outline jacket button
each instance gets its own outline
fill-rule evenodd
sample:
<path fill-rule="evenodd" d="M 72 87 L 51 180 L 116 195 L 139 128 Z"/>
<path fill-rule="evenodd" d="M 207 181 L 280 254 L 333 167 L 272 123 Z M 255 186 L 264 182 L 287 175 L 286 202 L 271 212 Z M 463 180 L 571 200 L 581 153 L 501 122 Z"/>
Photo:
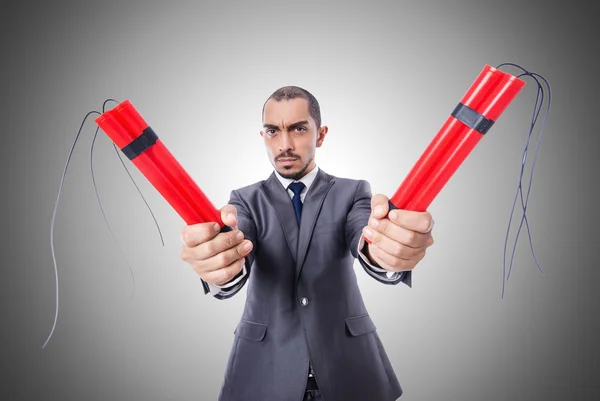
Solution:
<path fill-rule="evenodd" d="M 300 302 L 302 306 L 306 306 L 308 303 L 308 299 L 306 297 L 302 297 L 300 301 Z"/>

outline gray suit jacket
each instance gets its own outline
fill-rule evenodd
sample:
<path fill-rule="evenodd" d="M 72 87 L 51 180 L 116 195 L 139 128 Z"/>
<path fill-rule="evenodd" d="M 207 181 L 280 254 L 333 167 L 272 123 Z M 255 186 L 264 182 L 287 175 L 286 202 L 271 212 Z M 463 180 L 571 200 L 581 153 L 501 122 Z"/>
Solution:
<path fill-rule="evenodd" d="M 247 297 L 243 314 L 237 326 L 219 398 L 220 401 L 301 401 L 305 390 L 310 360 L 324 401 L 392 401 L 401 396 L 402 390 L 377 333 L 376 328 L 364 305 L 353 267 L 363 227 L 367 224 L 371 209 L 371 192 L 369 182 L 330 176 L 320 169 L 304 200 L 301 222 L 298 227 L 290 197 L 273 173 L 267 180 L 233 191 L 229 203 L 236 206 L 238 213 L 238 227 L 255 246 L 246 259 L 247 274 L 242 281 L 229 290 L 216 296 L 221 299 L 232 297 L 247 283 Z M 398 273 L 391 277 L 373 271 L 359 258 L 361 264 L 369 275 L 385 284 L 411 283 L 411 272 Z"/>

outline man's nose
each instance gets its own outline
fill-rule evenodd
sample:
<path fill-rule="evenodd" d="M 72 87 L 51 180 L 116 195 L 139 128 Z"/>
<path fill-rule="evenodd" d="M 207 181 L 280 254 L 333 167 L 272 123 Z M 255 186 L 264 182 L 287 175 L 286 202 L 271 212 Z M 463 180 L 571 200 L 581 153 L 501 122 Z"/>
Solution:
<path fill-rule="evenodd" d="M 293 149 L 293 141 L 289 133 L 288 132 L 283 132 L 281 136 L 280 134 L 279 151 L 282 152 L 286 152 Z"/>

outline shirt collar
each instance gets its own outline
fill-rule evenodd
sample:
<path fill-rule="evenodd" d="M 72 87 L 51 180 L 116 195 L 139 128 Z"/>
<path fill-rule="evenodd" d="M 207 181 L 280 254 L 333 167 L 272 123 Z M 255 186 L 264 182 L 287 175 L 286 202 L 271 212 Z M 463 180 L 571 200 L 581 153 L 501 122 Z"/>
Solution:
<path fill-rule="evenodd" d="M 298 181 L 302 182 L 305 186 L 303 192 L 307 192 L 311 185 L 314 181 L 319 169 L 316 165 L 310 172 L 298 180 L 291 179 L 282 177 L 275 169 L 274 171 L 277 178 L 285 189 L 287 190 L 289 185 L 293 182 L 297 182 Z"/>

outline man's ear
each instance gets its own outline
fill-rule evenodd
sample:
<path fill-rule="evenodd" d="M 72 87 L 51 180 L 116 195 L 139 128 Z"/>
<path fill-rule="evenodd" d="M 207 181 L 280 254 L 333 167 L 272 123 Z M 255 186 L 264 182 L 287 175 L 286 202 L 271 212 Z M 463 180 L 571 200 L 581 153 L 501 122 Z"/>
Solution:
<path fill-rule="evenodd" d="M 259 133 L 261 137 L 264 137 L 264 133 L 261 129 L 259 132 Z"/>
<path fill-rule="evenodd" d="M 319 132 L 318 132 L 316 145 L 317 147 L 321 147 L 326 135 L 327 135 L 328 131 L 328 127 L 327 126 L 323 126 L 319 128 Z"/>

